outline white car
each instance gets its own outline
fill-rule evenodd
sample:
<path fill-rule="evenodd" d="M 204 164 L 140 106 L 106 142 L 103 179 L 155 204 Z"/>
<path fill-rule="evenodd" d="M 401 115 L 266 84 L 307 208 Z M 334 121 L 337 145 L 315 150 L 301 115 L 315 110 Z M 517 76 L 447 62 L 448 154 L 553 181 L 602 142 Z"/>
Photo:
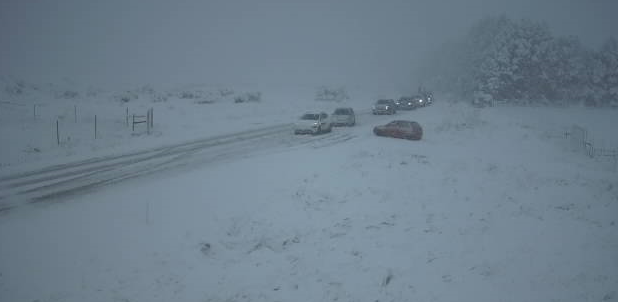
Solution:
<path fill-rule="evenodd" d="M 318 134 L 332 131 L 332 124 L 328 115 L 324 112 L 308 112 L 301 116 L 301 117 L 294 125 L 294 134 Z"/>

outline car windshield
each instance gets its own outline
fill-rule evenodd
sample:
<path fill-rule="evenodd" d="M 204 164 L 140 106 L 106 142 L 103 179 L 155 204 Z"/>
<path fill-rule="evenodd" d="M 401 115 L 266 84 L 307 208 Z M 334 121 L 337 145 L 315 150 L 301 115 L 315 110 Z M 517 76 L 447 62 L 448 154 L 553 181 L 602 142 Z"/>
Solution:
<path fill-rule="evenodd" d="M 392 101 L 390 100 L 379 100 L 378 99 L 377 104 L 388 104 Z"/>
<path fill-rule="evenodd" d="M 305 114 L 300 118 L 303 120 L 318 120 L 319 118 L 319 114 L 311 114 L 307 113 L 309 114 Z"/>
<path fill-rule="evenodd" d="M 334 114 L 339 115 L 346 115 L 350 114 L 349 109 L 343 108 L 339 108 L 334 111 Z"/>

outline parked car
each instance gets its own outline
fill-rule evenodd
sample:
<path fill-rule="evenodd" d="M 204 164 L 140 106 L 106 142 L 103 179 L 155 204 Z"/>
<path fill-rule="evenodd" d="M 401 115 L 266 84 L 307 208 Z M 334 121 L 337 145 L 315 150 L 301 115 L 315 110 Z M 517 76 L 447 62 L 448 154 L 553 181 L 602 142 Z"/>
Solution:
<path fill-rule="evenodd" d="M 294 125 L 294 134 L 318 134 L 332 131 L 332 124 L 328 115 L 324 112 L 309 112 L 302 115 L 298 121 Z"/>
<path fill-rule="evenodd" d="M 418 106 L 418 100 L 417 100 L 412 97 L 400 97 L 395 103 L 398 110 L 412 110 L 417 108 Z"/>
<path fill-rule="evenodd" d="M 415 121 L 396 120 L 387 124 L 374 127 L 373 131 L 375 135 L 382 136 L 386 136 L 390 137 L 407 139 L 412 140 L 421 140 L 423 133 L 422 127 Z"/>
<path fill-rule="evenodd" d="M 396 105 L 393 99 L 379 99 L 381 100 L 376 101 L 372 109 L 372 111 L 374 115 L 381 114 L 387 114 L 391 115 L 396 113 Z"/>
<path fill-rule="evenodd" d="M 355 124 L 355 113 L 353 109 L 354 108 L 336 108 L 331 116 L 331 121 L 333 126 L 354 126 Z"/>

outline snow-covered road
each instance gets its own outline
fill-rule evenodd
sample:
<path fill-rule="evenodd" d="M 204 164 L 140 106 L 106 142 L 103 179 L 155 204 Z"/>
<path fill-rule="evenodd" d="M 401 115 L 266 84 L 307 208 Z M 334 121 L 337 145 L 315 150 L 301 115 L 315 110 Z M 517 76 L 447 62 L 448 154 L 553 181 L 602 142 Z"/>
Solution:
<path fill-rule="evenodd" d="M 326 146 L 342 142 L 353 138 L 350 129 L 338 128 L 333 132 L 316 136 L 292 136 L 292 124 L 278 124 L 234 133 L 221 135 L 119 155 L 107 156 L 52 166 L 26 172 L 0 177 L 0 212 L 6 212 L 23 204 L 59 200 L 68 196 L 88 192 L 100 187 L 143 176 L 184 167 L 194 167 L 210 162 L 274 148 L 290 148 L 310 144 L 314 146 Z M 367 111 L 361 111 L 358 115 L 358 125 L 371 125 L 379 121 L 384 121 L 392 117 L 373 116 Z"/>

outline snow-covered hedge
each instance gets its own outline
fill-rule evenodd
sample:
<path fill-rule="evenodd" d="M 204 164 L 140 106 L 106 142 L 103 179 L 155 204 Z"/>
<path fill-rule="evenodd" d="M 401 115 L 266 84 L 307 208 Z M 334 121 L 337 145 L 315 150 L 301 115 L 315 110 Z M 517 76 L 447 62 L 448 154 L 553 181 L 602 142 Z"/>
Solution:
<path fill-rule="evenodd" d="M 346 89 L 342 87 L 336 88 L 324 86 L 320 86 L 316 90 L 315 100 L 320 101 L 334 101 L 338 102 L 343 101 L 349 99 L 348 93 L 347 93 Z"/>
<path fill-rule="evenodd" d="M 260 102 L 261 100 L 261 92 L 248 92 L 243 94 L 235 96 L 234 98 L 234 102 L 237 103 L 256 102 Z"/>
<path fill-rule="evenodd" d="M 119 101 L 117 102 L 127 103 L 131 101 L 139 99 L 139 95 L 136 93 L 132 91 L 125 91 L 125 92 L 118 94 L 117 94 L 113 96 L 114 100 Z"/>

